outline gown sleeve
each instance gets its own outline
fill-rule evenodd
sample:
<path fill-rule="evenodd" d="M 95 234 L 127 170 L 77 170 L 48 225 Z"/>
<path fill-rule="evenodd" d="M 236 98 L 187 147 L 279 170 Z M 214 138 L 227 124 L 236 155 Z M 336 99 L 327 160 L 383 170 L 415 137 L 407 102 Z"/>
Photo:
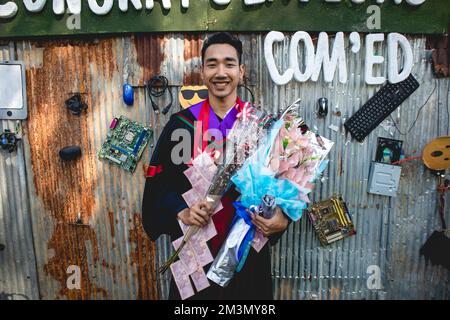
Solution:
<path fill-rule="evenodd" d="M 288 220 L 288 226 L 285 230 L 278 233 L 273 234 L 269 236 L 269 242 L 271 246 L 272 246 L 276 245 L 282 236 L 287 230 L 292 222 L 292 221 L 288 216 L 283 213 Z"/>
<path fill-rule="evenodd" d="M 177 165 L 172 162 L 171 157 L 172 149 L 180 141 L 171 141 L 172 132 L 176 129 L 182 127 L 181 121 L 172 116 L 160 136 L 150 162 L 150 166 L 161 166 L 162 171 L 151 177 L 146 178 L 142 204 L 142 215 L 143 227 L 149 236 L 151 240 L 156 240 L 160 235 L 165 234 L 171 235 L 173 238 L 183 235 L 177 221 L 177 213 L 188 207 L 181 195 L 189 189 L 189 183 L 183 173 L 187 167 L 185 164 Z"/>

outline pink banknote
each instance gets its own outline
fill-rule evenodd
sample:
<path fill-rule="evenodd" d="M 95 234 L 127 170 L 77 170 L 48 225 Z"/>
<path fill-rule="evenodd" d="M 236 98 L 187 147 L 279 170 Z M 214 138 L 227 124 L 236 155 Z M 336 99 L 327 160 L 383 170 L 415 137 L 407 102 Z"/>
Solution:
<path fill-rule="evenodd" d="M 204 266 L 212 262 L 214 259 L 211 253 L 204 237 L 201 233 L 197 233 L 192 237 L 191 242 L 191 248 L 193 249 L 197 263 L 201 266 Z"/>
<path fill-rule="evenodd" d="M 217 169 L 217 168 L 212 158 L 206 153 L 203 153 L 200 155 L 192 161 L 193 165 L 204 178 L 208 181 L 212 181 L 212 180 Z"/>
<path fill-rule="evenodd" d="M 175 262 L 170 266 L 170 267 L 176 284 L 180 294 L 181 299 L 184 300 L 194 295 L 195 294 L 189 278 L 189 275 L 186 273 L 184 264 L 179 260 Z"/>
<path fill-rule="evenodd" d="M 205 183 L 203 178 L 193 183 L 192 186 L 193 188 L 199 196 L 203 199 L 205 199 L 210 183 Z"/>
<path fill-rule="evenodd" d="M 202 235 L 201 239 L 207 241 L 211 239 L 216 235 L 217 235 L 217 231 L 215 227 L 214 223 L 212 219 L 210 219 L 207 225 L 199 230 L 198 232 Z M 184 235 L 186 233 L 189 227 L 189 226 L 184 224 L 181 220 L 177 220 Z M 195 237 L 194 235 L 194 239 L 199 240 Z"/>
<path fill-rule="evenodd" d="M 184 264 L 186 273 L 189 275 L 193 273 L 197 270 L 199 266 L 196 260 L 194 252 L 192 248 L 188 242 L 183 248 L 179 254 L 179 258 L 183 263 Z M 178 249 L 183 239 L 183 237 L 181 237 L 176 240 L 172 242 L 173 245 L 176 251 Z"/>
<path fill-rule="evenodd" d="M 192 207 L 197 202 L 202 200 L 200 196 L 196 191 L 195 189 L 191 189 L 189 190 L 183 194 L 182 195 L 183 198 L 188 206 L 188 207 Z"/>
<path fill-rule="evenodd" d="M 202 267 L 200 267 L 196 272 L 190 275 L 194 283 L 194 285 L 197 291 L 198 292 L 210 286 L 210 284 Z"/>
<path fill-rule="evenodd" d="M 260 251 L 268 241 L 268 238 L 264 237 L 261 232 L 257 231 L 256 230 L 255 235 L 253 239 L 252 246 L 259 254 Z"/>

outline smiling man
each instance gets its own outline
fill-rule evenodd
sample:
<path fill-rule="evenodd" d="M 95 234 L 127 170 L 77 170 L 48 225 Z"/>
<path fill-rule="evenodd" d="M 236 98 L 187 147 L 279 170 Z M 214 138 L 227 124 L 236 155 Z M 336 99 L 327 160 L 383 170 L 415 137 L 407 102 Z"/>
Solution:
<path fill-rule="evenodd" d="M 169 234 L 173 240 L 181 237 L 182 233 L 177 220 L 181 220 L 186 225 L 206 226 L 210 219 L 212 219 L 218 234 L 208 242 L 211 252 L 215 258 L 228 233 L 235 213 L 232 203 L 239 198 L 239 193 L 232 186 L 221 199 L 223 208 L 211 218 L 211 207 L 203 200 L 189 207 L 181 195 L 193 187 L 183 173 L 188 168 L 187 161 L 180 164 L 179 159 L 175 159 L 173 150 L 179 142 L 173 139 L 175 130 L 182 129 L 189 133 L 191 150 L 188 160 L 194 153 L 194 140 L 196 124 L 201 123 L 202 132 L 214 130 L 221 133 L 221 137 L 225 139 L 244 104 L 237 95 L 237 87 L 243 80 L 245 68 L 241 61 L 242 53 L 242 42 L 225 31 L 206 38 L 202 50 L 202 79 L 208 90 L 208 99 L 190 107 L 172 116 L 163 131 L 159 139 L 149 167 L 149 172 L 145 187 L 142 210 L 144 228 L 152 240 L 156 240 L 161 234 Z M 199 292 L 193 299 L 273 299 L 269 246 L 266 246 L 258 253 L 252 249 L 242 270 L 236 275 L 228 286 L 223 288 L 213 283 L 206 289 Z M 253 217 L 253 222 L 258 229 L 270 239 L 270 243 L 274 244 L 290 223 L 288 219 L 278 207 L 275 214 L 270 220 L 257 216 Z M 181 299 L 172 279 L 169 299 Z M 215 140 L 202 141 L 202 151 Z M 225 140 L 221 148 L 225 148 Z M 210 269 L 208 264 L 204 270 Z"/>

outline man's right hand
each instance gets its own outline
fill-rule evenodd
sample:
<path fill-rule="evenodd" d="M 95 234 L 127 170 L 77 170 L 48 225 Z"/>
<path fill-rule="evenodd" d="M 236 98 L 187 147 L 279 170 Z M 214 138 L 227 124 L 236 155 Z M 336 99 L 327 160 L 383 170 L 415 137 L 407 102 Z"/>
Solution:
<path fill-rule="evenodd" d="M 178 213 L 177 216 L 185 225 L 195 225 L 199 227 L 203 227 L 206 226 L 212 214 L 212 210 L 211 206 L 208 202 L 204 201 L 200 201 L 195 204 L 190 208 L 186 208 Z"/>

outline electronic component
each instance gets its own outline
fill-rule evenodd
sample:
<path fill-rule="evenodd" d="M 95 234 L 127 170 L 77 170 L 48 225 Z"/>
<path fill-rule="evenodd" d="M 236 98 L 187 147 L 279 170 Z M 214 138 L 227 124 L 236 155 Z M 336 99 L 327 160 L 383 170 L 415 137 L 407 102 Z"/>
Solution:
<path fill-rule="evenodd" d="M 332 196 L 330 199 L 313 204 L 307 211 L 309 217 L 319 238 L 321 245 L 325 246 L 349 236 L 356 234 L 356 232 L 347 207 L 341 196 Z"/>
<path fill-rule="evenodd" d="M 110 128 L 110 129 L 114 129 L 116 126 L 118 122 L 118 120 L 119 119 L 115 118 L 111 121 Z"/>
<path fill-rule="evenodd" d="M 386 138 L 379 137 L 378 139 L 376 155 L 375 161 L 382 163 L 392 164 L 397 162 L 401 159 L 402 147 L 403 141 Z"/>
<path fill-rule="evenodd" d="M 132 106 L 134 103 L 134 90 L 133 88 L 130 84 L 126 83 L 123 86 L 123 99 L 125 103 L 129 106 Z"/>
<path fill-rule="evenodd" d="M 82 101 L 81 95 L 80 93 L 76 93 L 76 94 L 67 100 L 65 102 L 66 107 L 68 108 L 73 115 L 80 115 L 82 111 L 87 109 L 87 104 Z"/>
<path fill-rule="evenodd" d="M 318 103 L 317 116 L 320 118 L 324 118 L 327 116 L 328 112 L 328 99 L 326 98 L 320 98 L 318 99 Z"/>
<path fill-rule="evenodd" d="M 381 163 L 377 162 L 372 162 L 371 165 L 368 183 L 368 192 L 374 194 L 389 196 L 395 197 L 397 192 L 401 174 L 401 166 Z"/>
<path fill-rule="evenodd" d="M 16 150 L 17 150 L 17 144 L 20 139 L 21 141 L 21 139 L 17 137 L 15 133 L 11 132 L 9 129 L 5 129 L 5 131 L 4 132 L 0 134 L 0 146 L 3 150 L 7 150 L 11 153 Z"/>
<path fill-rule="evenodd" d="M 173 96 L 171 91 L 169 85 L 168 79 L 163 76 L 157 75 L 152 77 L 146 85 L 148 95 L 153 109 L 156 114 L 160 112 L 158 105 L 154 100 L 155 98 L 159 98 L 163 96 L 167 93 L 169 94 L 170 100 L 168 104 L 163 108 L 162 113 L 166 115 L 169 111 L 173 103 Z"/>
<path fill-rule="evenodd" d="M 153 135 L 153 131 L 149 128 L 130 120 L 123 116 L 119 118 L 114 118 L 110 125 L 106 140 L 98 153 L 99 159 L 106 159 L 126 170 L 132 173 L 135 171 L 138 162 L 141 157 L 146 145 Z"/>
<path fill-rule="evenodd" d="M 389 83 L 384 86 L 344 124 L 345 127 L 357 141 L 362 142 L 365 137 L 373 130 L 419 87 L 419 84 L 412 74 L 408 78 L 401 82 L 394 84 Z"/>
<path fill-rule="evenodd" d="M 74 160 L 81 156 L 81 148 L 78 146 L 69 146 L 64 148 L 59 151 L 59 154 L 62 159 L 67 161 Z"/>
<path fill-rule="evenodd" d="M 132 143 L 135 137 L 135 136 L 134 132 L 128 132 L 125 136 L 125 141 L 130 144 L 131 143 Z"/>
<path fill-rule="evenodd" d="M 22 120 L 27 118 L 27 104 L 26 83 L 25 64 L 21 61 L 0 61 L 0 119 L 4 119 L 9 120 L 18 119 Z"/>

